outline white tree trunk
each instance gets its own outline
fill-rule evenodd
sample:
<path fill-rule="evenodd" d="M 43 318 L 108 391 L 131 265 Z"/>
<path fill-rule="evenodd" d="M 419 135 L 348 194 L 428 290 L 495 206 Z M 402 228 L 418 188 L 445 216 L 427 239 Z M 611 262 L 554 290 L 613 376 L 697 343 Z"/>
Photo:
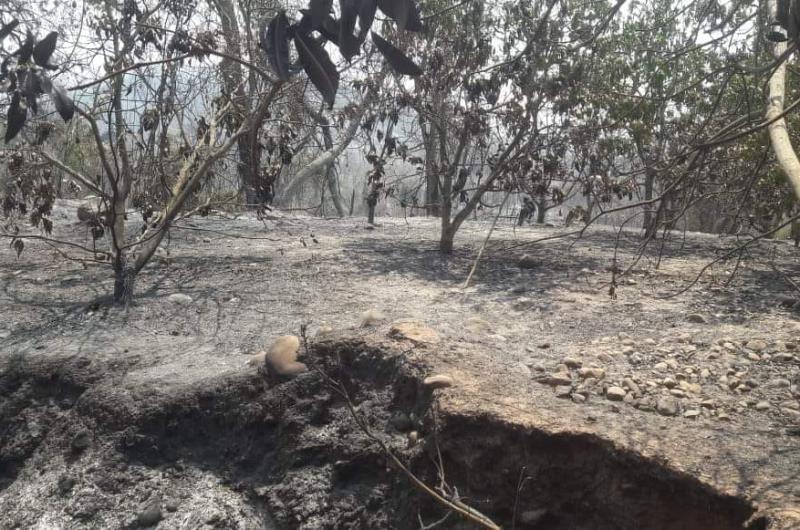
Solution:
<path fill-rule="evenodd" d="M 768 127 L 769 134 L 773 150 L 780 166 L 787 176 L 798 199 L 800 199 L 800 161 L 791 143 L 786 121 L 783 117 L 776 119 L 784 110 L 785 89 L 786 79 L 787 60 L 784 60 L 776 69 L 769 81 L 769 90 L 766 115 L 768 121 L 775 119 Z M 775 43 L 774 54 L 777 59 L 787 50 L 787 42 Z"/>

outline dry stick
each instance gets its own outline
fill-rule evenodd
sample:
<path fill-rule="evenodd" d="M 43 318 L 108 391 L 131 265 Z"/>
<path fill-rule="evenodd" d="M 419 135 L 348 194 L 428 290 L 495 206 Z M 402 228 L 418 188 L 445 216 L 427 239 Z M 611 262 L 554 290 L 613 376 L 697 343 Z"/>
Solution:
<path fill-rule="evenodd" d="M 403 472 L 416 487 L 433 498 L 437 502 L 448 509 L 477 524 L 484 528 L 491 530 L 502 530 L 500 526 L 474 508 L 470 507 L 459 501 L 447 499 L 429 487 L 412 473 L 383 441 L 371 432 L 369 428 L 358 414 L 347 391 L 342 384 L 331 377 L 321 369 L 317 367 L 315 369 L 334 391 L 338 393 L 344 399 L 353 418 L 357 425 L 368 438 L 377 443 L 386 456 Z M 305 352 L 308 350 L 305 325 L 301 330 Z"/>
<path fill-rule="evenodd" d="M 511 193 L 508 190 L 503 201 L 498 209 L 498 213 L 494 219 L 486 238 L 484 240 L 469 274 L 464 283 L 463 288 L 467 288 L 477 268 L 480 259 L 496 226 L 502 212 L 502 209 Z"/>

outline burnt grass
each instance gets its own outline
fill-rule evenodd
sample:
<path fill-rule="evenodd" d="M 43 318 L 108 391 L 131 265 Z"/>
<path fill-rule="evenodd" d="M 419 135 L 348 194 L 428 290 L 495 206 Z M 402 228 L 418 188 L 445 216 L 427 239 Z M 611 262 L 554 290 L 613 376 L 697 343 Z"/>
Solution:
<path fill-rule="evenodd" d="M 550 371 L 565 356 L 581 357 L 588 344 L 619 332 L 669 346 L 687 329 L 686 314 L 702 314 L 709 322 L 696 333 L 710 344 L 720 335 L 787 338 L 796 333 L 795 293 L 782 275 L 797 279 L 800 269 L 792 248 L 779 242 L 754 245 L 739 266 L 731 259 L 714 268 L 686 293 L 669 298 L 691 284 L 700 268 L 733 244 L 732 240 L 692 234 L 646 250 L 637 263 L 638 237 L 599 229 L 582 240 L 529 241 L 554 234 L 557 228 L 500 228 L 468 289 L 460 289 L 487 228 L 485 223 L 468 223 L 451 257 L 437 253 L 434 220 L 387 220 L 372 231 L 356 220 L 336 221 L 283 217 L 264 222 L 215 218 L 188 221 L 174 232 L 168 253 L 154 261 L 138 279 L 136 305 L 126 309 L 113 306 L 107 296 L 113 284 L 106 268 L 58 259 L 47 246 L 31 243 L 18 260 L 10 251 L 1 253 L 0 330 L 0 528 L 416 528 L 441 520 L 440 528 L 475 528 L 419 491 L 355 421 L 345 398 L 331 386 L 328 377 L 343 385 L 364 425 L 429 486 L 439 486 L 508 529 L 759 529 L 792 527 L 764 510 L 757 491 L 780 492 L 779 509 L 795 506 L 798 442 L 791 417 L 736 409 L 737 397 L 711 387 L 704 391 L 734 417 L 729 424 L 710 418 L 703 425 L 593 398 L 584 405 L 552 398 L 548 387 L 519 379 L 519 363 Z M 662 460 L 604 430 L 604 421 L 662 435 L 690 437 L 706 431 L 741 441 L 742 485 L 700 478 L 704 471 Z M 301 358 L 312 370 L 291 380 L 245 366 L 246 355 L 264 348 L 277 334 L 299 334 L 304 323 L 310 336 Z M 442 370 L 442 362 L 485 377 L 477 392 L 456 405 L 439 399 L 458 395 L 458 388 L 433 392 L 421 383 L 426 375 Z M 444 345 L 426 347 L 385 338 L 389 322 L 410 316 L 440 332 Z M 498 415 L 476 403 L 508 395 L 526 396 L 542 409 L 542 424 Z M 771 377 L 797 377 L 799 362 L 751 367 L 770 401 L 785 399 L 765 390 Z M 375 329 L 358 328 L 360 314 L 369 308 L 386 313 L 386 322 Z M 751 431 L 777 444 L 769 457 L 746 447 Z M 643 365 L 608 366 L 609 377 L 650 370 L 651 354 L 645 350 Z M 490 334 L 477 336 L 464 330 L 464 319 L 478 315 L 492 326 Z M 61 236 L 86 242 L 66 211 Z M 619 277 L 616 301 L 607 296 L 614 266 L 633 269 Z M 569 428 L 548 428 L 547 413 L 563 417 Z M 539 262 L 522 270 L 517 260 L 527 252 Z M 330 325 L 336 332 L 314 339 L 320 325 Z M 578 424 L 588 411 L 593 418 L 591 432 Z M 169 300 L 175 292 L 192 297 L 186 305 Z M 418 444 L 407 442 L 410 431 L 418 433 Z"/>

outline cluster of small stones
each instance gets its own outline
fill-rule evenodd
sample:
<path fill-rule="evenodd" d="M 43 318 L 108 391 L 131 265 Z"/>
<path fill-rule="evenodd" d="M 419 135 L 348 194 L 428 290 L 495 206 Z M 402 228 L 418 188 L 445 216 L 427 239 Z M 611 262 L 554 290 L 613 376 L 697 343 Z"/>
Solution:
<path fill-rule="evenodd" d="M 593 361 L 565 358 L 551 370 L 533 364 L 534 378 L 540 383 L 552 386 L 557 397 L 583 403 L 590 399 L 602 399 L 631 406 L 640 410 L 668 416 L 681 416 L 692 419 L 702 417 L 730 422 L 733 414 L 753 410 L 759 413 L 778 414 L 793 422 L 800 422 L 800 389 L 798 383 L 780 375 L 793 364 L 800 363 L 800 351 L 797 343 L 756 339 L 738 341 L 724 336 L 710 343 L 694 338 L 689 334 L 672 337 L 669 344 L 660 344 L 651 338 L 638 342 L 625 332 L 615 337 L 603 337 L 591 342 L 597 353 L 581 357 Z M 731 398 L 722 400 L 710 398 L 709 394 L 720 395 L 715 386 Z M 753 365 L 772 364 L 767 370 L 752 371 Z M 627 364 L 631 369 L 629 373 L 618 374 L 618 368 Z"/>

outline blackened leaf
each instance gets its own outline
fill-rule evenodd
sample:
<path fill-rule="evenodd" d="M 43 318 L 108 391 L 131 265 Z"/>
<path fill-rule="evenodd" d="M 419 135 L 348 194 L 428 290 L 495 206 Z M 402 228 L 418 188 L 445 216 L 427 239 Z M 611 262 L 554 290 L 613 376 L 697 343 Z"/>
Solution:
<path fill-rule="evenodd" d="M 328 40 L 338 46 L 339 44 L 339 22 L 328 15 L 324 20 L 322 25 L 318 29 L 319 33 Z"/>
<path fill-rule="evenodd" d="M 38 96 L 43 93 L 39 77 L 37 72 L 29 70 L 25 76 L 24 81 L 22 84 L 22 91 L 28 106 L 34 114 L 38 114 Z"/>
<path fill-rule="evenodd" d="M 19 91 L 15 91 L 13 95 L 8 109 L 7 120 L 7 125 L 5 137 L 5 143 L 7 143 L 15 137 L 23 127 L 27 118 L 27 107 L 23 104 L 21 96 Z"/>
<path fill-rule="evenodd" d="M 408 19 L 405 28 L 407 31 L 418 32 L 422 31 L 424 29 L 420 12 L 419 7 L 413 0 L 409 1 L 409 8 Z"/>
<path fill-rule="evenodd" d="M 300 9 L 302 16 L 299 22 L 290 29 L 293 31 L 299 31 L 303 33 L 307 34 L 311 32 L 316 28 L 312 27 L 312 18 L 309 9 Z"/>
<path fill-rule="evenodd" d="M 18 26 L 19 22 L 17 19 L 12 19 L 9 23 L 0 27 L 0 42 L 6 37 L 12 33 L 14 29 Z"/>
<path fill-rule="evenodd" d="M 265 37 L 262 43 L 270 63 L 280 80 L 288 80 L 289 76 L 289 41 L 288 30 L 289 24 L 284 11 L 282 11 L 269 23 Z"/>
<path fill-rule="evenodd" d="M 372 32 L 372 39 L 377 48 L 386 59 L 394 70 L 403 75 L 418 76 L 423 73 L 421 69 L 402 52 L 387 41 L 374 32 Z"/>
<path fill-rule="evenodd" d="M 16 251 L 17 257 L 18 258 L 19 258 L 24 248 L 24 242 L 20 239 L 19 239 L 13 238 L 15 239 L 12 239 L 11 245 L 14 249 Z"/>
<path fill-rule="evenodd" d="M 51 99 L 60 115 L 65 122 L 69 121 L 74 116 L 74 104 L 71 98 L 70 99 L 63 87 L 52 85 L 50 92 Z"/>
<path fill-rule="evenodd" d="M 340 0 L 339 37 L 339 49 L 345 59 L 349 61 L 359 52 L 360 44 L 354 36 L 354 31 L 356 22 L 359 12 L 359 0 Z"/>
<path fill-rule="evenodd" d="M 361 4 L 359 10 L 359 29 L 358 38 L 361 43 L 363 43 L 373 23 L 377 7 L 377 0 L 361 0 Z"/>
<path fill-rule="evenodd" d="M 54 31 L 50 33 L 43 39 L 36 44 L 33 50 L 33 58 L 36 64 L 40 66 L 48 66 L 50 57 L 55 50 L 59 33 Z"/>
<path fill-rule="evenodd" d="M 21 47 L 14 53 L 17 57 L 19 63 L 27 63 L 30 59 L 34 49 L 35 41 L 34 36 L 28 31 L 26 39 Z"/>
<path fill-rule="evenodd" d="M 382 12 L 395 21 L 399 29 L 406 29 L 406 28 L 413 2 L 410 0 L 378 0 L 378 6 Z"/>
<path fill-rule="evenodd" d="M 308 14 L 310 18 L 310 28 L 312 31 L 318 29 L 323 23 L 326 17 L 328 17 L 331 11 L 333 0 L 310 0 L 309 5 Z"/>
<path fill-rule="evenodd" d="M 301 62 L 309 78 L 322 95 L 325 102 L 332 108 L 338 88 L 339 74 L 327 53 L 321 45 L 309 36 L 295 31 L 294 41 Z"/>

